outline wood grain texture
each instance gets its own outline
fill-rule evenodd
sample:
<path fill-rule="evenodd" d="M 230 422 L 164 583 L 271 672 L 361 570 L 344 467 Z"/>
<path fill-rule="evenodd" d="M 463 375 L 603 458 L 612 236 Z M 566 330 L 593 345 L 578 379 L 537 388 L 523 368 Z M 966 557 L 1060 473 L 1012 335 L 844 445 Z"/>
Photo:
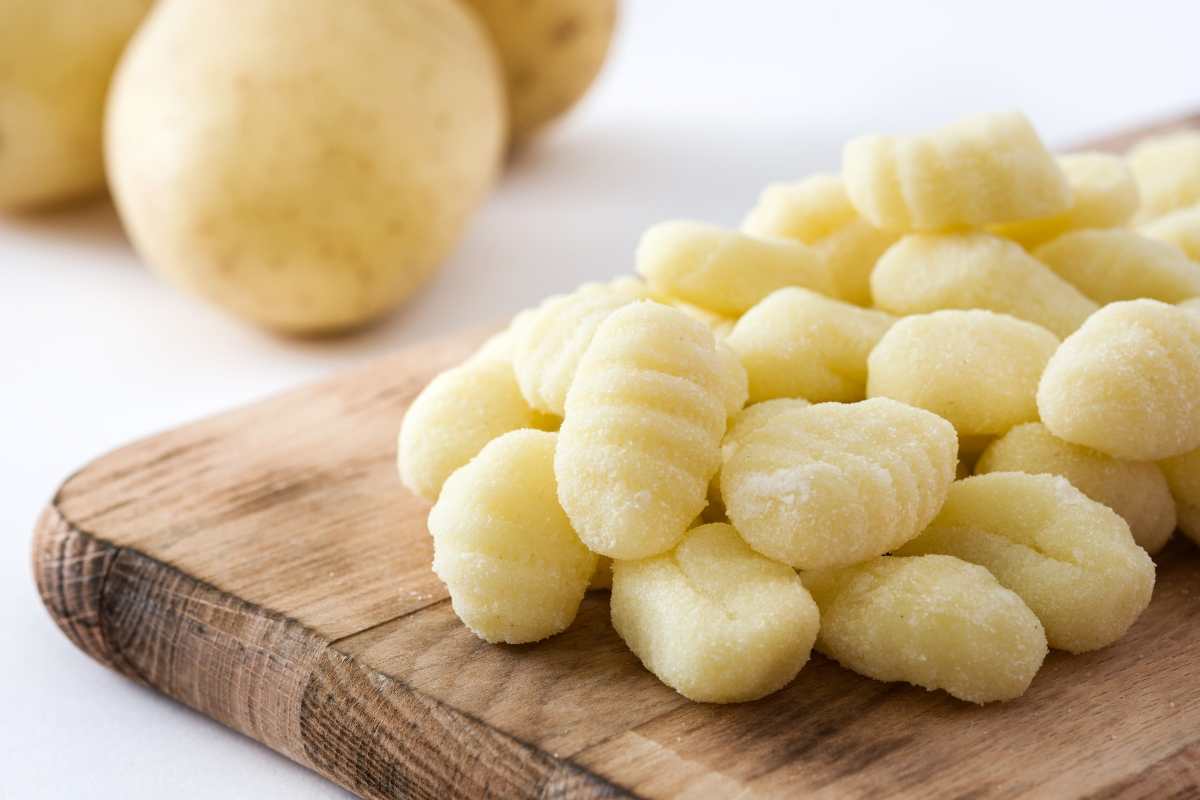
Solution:
<path fill-rule="evenodd" d="M 726 707 L 689 703 L 648 674 L 611 629 L 605 592 L 590 592 L 573 627 L 547 642 L 513 647 L 486 645 L 455 619 L 443 587 L 432 573 L 425 503 L 405 493 L 394 474 L 394 439 L 406 406 L 432 375 L 463 358 L 485 335 L 481 330 L 416 348 L 342 376 L 132 444 L 99 459 L 65 481 L 37 525 L 33 567 L 43 601 L 62 631 L 94 659 L 268 745 L 366 798 L 525 797 L 1071 797 L 1122 798 L 1200 797 L 1200 551 L 1180 540 L 1158 555 L 1159 575 L 1153 603 L 1127 637 L 1113 647 L 1078 657 L 1053 652 L 1025 698 L 981 708 L 908 686 L 869 681 L 817 655 L 786 690 L 754 703 Z M 1125 134 L 1103 143 L 1122 148 L 1136 137 Z"/>

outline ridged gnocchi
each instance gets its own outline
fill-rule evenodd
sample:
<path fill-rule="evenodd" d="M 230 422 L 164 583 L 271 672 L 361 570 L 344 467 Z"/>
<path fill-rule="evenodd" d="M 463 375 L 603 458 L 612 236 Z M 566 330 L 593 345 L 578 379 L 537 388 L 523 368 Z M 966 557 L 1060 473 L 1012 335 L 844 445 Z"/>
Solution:
<path fill-rule="evenodd" d="M 915 234 L 904 237 L 881 257 L 871 277 L 872 292 L 877 307 L 897 315 L 921 314 L 944 309 L 982 309 L 1006 314 L 1035 323 L 1062 337 L 1076 330 L 1098 306 L 1015 243 L 986 233 L 975 232 L 938 235 Z"/>
<path fill-rule="evenodd" d="M 1200 295 L 1200 264 L 1189 259 L 1179 248 L 1126 229 L 1086 230 L 1068 233 L 1043 245 L 1033 252 L 1035 257 L 1091 299 L 1102 304 L 1142 298 L 1154 299 L 1172 303 Z"/>
<path fill-rule="evenodd" d="M 566 416 L 560 430 L 555 465 L 560 500 L 581 539 L 594 552 L 617 559 L 633 559 L 656 555 L 673 547 L 705 506 L 708 484 L 720 465 L 720 445 L 727 423 L 726 377 L 712 335 L 702 324 L 667 306 L 644 300 L 616 310 L 599 326 L 582 360 L 566 401 Z"/>
<path fill-rule="evenodd" d="M 1180 530 L 1196 543 L 1200 545 L 1200 448 L 1165 460 L 1159 463 L 1175 501 Z"/>
<path fill-rule="evenodd" d="M 872 397 L 888 397 L 932 412 L 950 421 L 964 441 L 981 441 L 975 437 L 1001 435 L 1016 425 L 1038 419 L 1036 394 L 1042 371 L 1058 347 L 1059 339 L 1042 327 L 1005 315 L 990 312 L 951 310 L 902 318 L 884 335 L 869 356 L 867 393 Z"/>
<path fill-rule="evenodd" d="M 1047 652 L 1046 636 L 1038 619 L 1018 596 L 1001 585 L 986 569 L 946 556 L 904 557 L 885 556 L 846 568 L 805 572 L 801 577 L 820 609 L 821 623 L 815 649 L 853 671 L 881 681 L 902 681 L 931 690 L 943 690 L 959 699 L 979 704 L 1016 698 L 1025 692 L 1040 668 Z"/>
<path fill-rule="evenodd" d="M 1147 219 L 1156 218 L 1176 210 L 1200 203 L 1200 132 L 1189 131 L 1167 134 L 1149 139 L 1134 147 L 1129 156 L 1129 162 L 1139 187 L 1142 206 L 1141 216 Z"/>
<path fill-rule="evenodd" d="M 1139 198 L 1137 184 L 1124 158 L 1108 154 L 1087 152 L 1061 156 L 1057 160 L 1069 186 L 1072 198 L 1070 207 L 1058 214 L 995 226 L 993 232 L 1030 248 L 1074 230 L 1115 228 L 1128 222 L 1138 210 Z"/>
<path fill-rule="evenodd" d="M 832 279 L 824 260 L 814 250 L 799 242 L 779 238 L 765 239 L 712 225 L 688 221 L 673 221 L 656 224 L 644 233 L 637 248 L 636 268 L 653 290 L 726 316 L 739 316 L 777 289 L 790 286 L 805 287 L 824 294 L 832 294 L 834 290 Z"/>
<path fill-rule="evenodd" d="M 1120 638 L 1149 604 L 1155 580 L 1155 566 L 1146 552 L 1134 542 L 1127 523 L 1111 509 L 1091 499 L 1061 476 L 998 472 L 955 481 L 938 516 L 922 534 L 896 552 L 900 555 L 948 554 L 987 568 L 1000 583 L 1018 594 L 1040 619 L 1051 647 L 1078 653 L 1105 647 Z"/>
<path fill-rule="evenodd" d="M 722 703 L 749 701 L 769 694 L 788 684 L 807 661 L 820 624 L 817 607 L 793 570 L 751 551 L 730 525 L 717 523 L 692 529 L 672 552 L 641 560 L 615 562 L 610 610 L 615 630 L 649 670 L 681 694 L 695 701 Z"/>
<path fill-rule="evenodd" d="M 865 220 L 852 205 L 841 176 L 821 174 L 793 183 L 774 184 L 767 187 L 742 224 L 742 230 L 753 235 L 794 239 L 810 245 L 825 261 L 832 279 L 836 298 L 861 306 L 871 306 L 870 274 L 878 258 L 896 240 L 898 233 L 881 230 Z"/>
<path fill-rule="evenodd" d="M 853 139 L 844 147 L 842 172 L 850 199 L 861 214 L 878 228 L 906 231 L 937 231 L 960 227 L 975 227 L 1051 216 L 1069 210 L 1073 198 L 1065 176 L 1026 118 L 1018 113 L 994 113 L 968 117 L 924 135 L 902 137 L 873 135 Z"/>
<path fill-rule="evenodd" d="M 934 517 L 955 474 L 957 443 L 953 427 L 935 414 L 882 398 L 851 404 L 828 403 L 791 409 L 774 415 L 742 436 L 721 467 L 720 487 L 729 519 L 748 544 L 760 553 L 800 569 L 817 569 L 848 565 L 886 553 L 918 534 Z"/>
<path fill-rule="evenodd" d="M 1066 339 L 1050 359 L 1040 381 L 1037 398 L 1041 419 L 1054 436 L 1124 459 L 1149 461 L 1169 458 L 1200 447 L 1200 317 L 1178 307 L 1151 300 L 1138 300 L 1109 304 L 1092 316 L 1078 331 Z"/>
<path fill-rule="evenodd" d="M 573 621 L 596 565 L 596 558 L 577 537 L 557 499 L 553 464 L 556 433 L 523 430 L 510 432 L 490 442 L 477 456 L 448 479 L 438 500 L 430 511 L 428 526 L 434 541 L 433 569 L 448 588 L 455 613 L 479 637 L 490 642 L 522 643 L 541 640 L 565 629 Z"/>
<path fill-rule="evenodd" d="M 1140 229 L 1144 235 L 1167 243 L 1179 248 L 1186 256 L 1194 261 L 1200 261 L 1200 205 L 1175 211 L 1145 224 Z"/>
<path fill-rule="evenodd" d="M 1166 543 L 1176 526 L 1176 508 L 1163 471 L 1155 463 L 1120 460 L 1088 448 L 1066 442 L 1054 436 L 1039 422 L 1018 425 L 989 446 L 976 464 L 975 473 L 1008 472 L 1060 475 L 1090 498 L 1109 507 L 1126 521 L 1136 542 L 1151 555 L 1158 552 Z"/>
<path fill-rule="evenodd" d="M 814 402 L 861 400 L 865 395 L 867 355 L 895 319 L 884 312 L 861 308 L 799 288 L 777 290 L 745 314 L 737 323 L 724 342 L 736 353 L 747 372 L 749 383 L 749 402 L 754 403 L 782 397 L 802 397 Z"/>

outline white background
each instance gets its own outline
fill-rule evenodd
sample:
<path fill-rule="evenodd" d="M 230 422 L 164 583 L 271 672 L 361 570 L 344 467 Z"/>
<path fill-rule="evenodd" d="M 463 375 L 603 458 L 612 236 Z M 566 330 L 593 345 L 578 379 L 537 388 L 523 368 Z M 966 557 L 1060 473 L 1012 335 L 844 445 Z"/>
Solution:
<path fill-rule="evenodd" d="M 40 607 L 29 571 L 29 536 L 37 513 L 60 479 L 86 460 L 130 439 L 329 373 L 438 333 L 504 316 L 552 291 L 631 269 L 631 253 L 640 229 L 664 217 L 685 216 L 735 224 L 765 182 L 837 167 L 840 142 L 858 132 L 920 129 L 972 111 L 1021 108 L 1031 116 L 1052 144 L 1064 145 L 1132 123 L 1200 107 L 1200 4 L 1188 2 L 852 2 L 627 0 L 609 66 L 585 104 L 510 168 L 439 277 L 387 323 L 353 339 L 303 343 L 270 338 L 160 283 L 139 264 L 107 203 L 48 216 L 0 222 L 0 579 L 0 798 L 244 798 L 345 797 L 342 791 L 251 741 L 98 667 L 70 645 Z"/>

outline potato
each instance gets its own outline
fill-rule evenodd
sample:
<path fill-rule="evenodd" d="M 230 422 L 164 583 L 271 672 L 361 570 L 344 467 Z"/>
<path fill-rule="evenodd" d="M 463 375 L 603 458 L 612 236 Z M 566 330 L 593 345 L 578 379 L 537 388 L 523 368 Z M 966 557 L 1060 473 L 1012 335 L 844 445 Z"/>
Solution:
<path fill-rule="evenodd" d="M 585 92 L 601 68 L 612 36 L 616 13 L 616 0 L 464 0 L 482 18 L 499 53 L 506 80 L 512 143 L 518 144 L 527 139 L 539 129 L 568 110 Z"/>
<path fill-rule="evenodd" d="M 149 8 L 153 0 L 0 0 L 0 210 L 27 209 L 67 201 L 99 192 L 104 184 L 101 136 L 105 94 L 115 65 L 126 43 Z"/>
<path fill-rule="evenodd" d="M 350 4 L 264 0 L 235 4 L 174 0 L 158 5 L 132 43 L 117 72 L 109 102 L 106 145 L 110 182 L 122 217 L 137 249 L 158 272 L 245 317 L 282 332 L 313 333 L 345 329 L 379 316 L 405 299 L 447 254 L 494 177 L 502 156 L 505 122 L 500 69 L 481 25 L 467 10 L 443 0 L 363 0 Z"/>

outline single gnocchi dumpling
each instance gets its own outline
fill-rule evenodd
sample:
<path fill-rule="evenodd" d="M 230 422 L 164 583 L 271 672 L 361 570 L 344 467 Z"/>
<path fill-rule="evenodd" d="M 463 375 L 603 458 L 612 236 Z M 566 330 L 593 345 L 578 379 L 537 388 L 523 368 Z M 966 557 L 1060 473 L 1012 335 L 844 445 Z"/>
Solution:
<path fill-rule="evenodd" d="M 446 479 L 456 470 L 472 459 L 488 442 L 509 431 L 540 426 L 540 416 L 529 406 L 519 389 L 511 363 L 491 356 L 474 358 L 435 377 L 416 398 L 405 413 L 398 440 L 398 466 L 402 482 L 413 493 L 430 501 L 436 500 Z"/>
<path fill-rule="evenodd" d="M 1047 365 L 1039 385 L 1037 399 L 1042 421 L 1054 436 L 1124 459 L 1148 461 L 1169 458 L 1200 447 L 1200 317 L 1178 307 L 1151 300 L 1136 300 L 1106 305 L 1061 344 Z"/>
<path fill-rule="evenodd" d="M 553 463 L 556 433 L 523 430 L 510 432 L 490 442 L 470 463 L 453 473 L 429 514 L 428 525 L 434 541 L 433 569 L 448 588 L 455 613 L 480 639 L 513 644 L 542 640 L 567 628 L 573 620 L 596 566 L 596 558 L 577 537 L 557 500 Z"/>
<path fill-rule="evenodd" d="M 1051 216 L 1069 210 L 1073 198 L 1065 176 L 1026 118 L 1019 113 L 999 113 L 971 116 L 924 135 L 905 137 L 871 135 L 852 139 L 843 150 L 843 175 L 851 201 L 861 214 L 878 228 L 906 231 L 936 231 L 959 227 L 975 227 Z"/>
<path fill-rule="evenodd" d="M 834 285 L 834 297 L 859 306 L 871 306 L 870 275 L 878 258 L 899 236 L 894 232 L 881 230 L 865 220 L 851 203 L 840 175 L 819 174 L 794 183 L 781 183 L 768 186 L 742 224 L 742 230 L 751 235 L 792 239 L 809 244 L 826 263 Z"/>
<path fill-rule="evenodd" d="M 672 221 L 654 225 L 641 237 L 636 256 L 637 270 L 655 291 L 726 316 L 739 316 L 777 289 L 790 286 L 805 287 L 824 294 L 832 294 L 834 289 L 829 270 L 820 255 L 802 243 L 788 240 L 759 238 L 717 226 L 688 221 Z"/>
<path fill-rule="evenodd" d="M 1188 258 L 1179 248 L 1126 229 L 1085 230 L 1068 233 L 1041 246 L 1034 253 L 1035 257 L 1091 299 L 1102 304 L 1142 298 L 1154 299 L 1172 303 L 1200 295 L 1200 264 Z"/>
<path fill-rule="evenodd" d="M 955 481 L 936 520 L 918 537 L 896 552 L 900 555 L 945 554 L 987 567 L 1000 583 L 1017 593 L 1041 620 L 1051 647 L 1077 653 L 1098 649 L 1119 640 L 1148 605 L 1155 581 L 1155 566 L 1146 552 L 1133 541 L 1127 522 L 1106 506 L 1091 499 L 1061 476 L 998 472 Z"/>
<path fill-rule="evenodd" d="M 1200 545 L 1200 448 L 1187 453 L 1164 460 L 1160 464 L 1176 504 L 1179 529 L 1196 543 Z"/>
<path fill-rule="evenodd" d="M 562 416 L 565 409 L 565 399 L 581 359 L 599 325 L 616 309 L 649 296 L 649 290 L 637 279 L 622 278 L 606 284 L 589 283 L 583 285 L 570 294 L 551 297 L 530 314 L 521 318 L 513 328 L 513 365 L 521 391 L 532 408 Z"/>
<path fill-rule="evenodd" d="M 883 398 L 851 404 L 827 403 L 782 411 L 743 435 L 722 465 L 720 484 L 729 519 L 751 547 L 762 554 L 803 570 L 850 565 L 890 551 L 917 535 L 935 515 L 955 474 L 957 443 L 952 425 L 934 414 Z"/>
<path fill-rule="evenodd" d="M 910 235 L 903 238 L 881 257 L 871 278 L 873 296 L 878 307 L 897 315 L 921 314 L 944 309 L 982 309 L 1002 313 L 1038 324 L 1061 337 L 1075 331 L 1098 306 L 1015 243 L 986 233 L 961 233 L 938 235 Z"/>
<path fill-rule="evenodd" d="M 983 453 L 975 467 L 976 474 L 999 472 L 1017 472 L 1059 475 L 1092 499 L 1109 507 L 1126 521 L 1136 542 L 1151 555 L 1158 552 L 1170 537 L 1176 525 L 1175 505 L 1163 471 L 1154 463 L 1123 460 L 1056 438 L 1041 423 L 1034 422 L 1017 426 L 991 444 Z"/>
<path fill-rule="evenodd" d="M 851 670 L 881 681 L 902 681 L 931 690 L 942 690 L 959 699 L 979 704 L 1014 699 L 1026 691 L 1047 655 L 1046 635 L 1037 617 L 1016 594 L 1000 585 L 987 570 L 952 557 L 933 555 L 908 558 L 885 556 L 855 566 L 802 573 L 802 579 L 820 608 L 821 624 L 816 649 Z"/>
<path fill-rule="evenodd" d="M 819 625 L 818 609 L 793 569 L 751 551 L 730 525 L 717 523 L 695 528 L 669 553 L 637 561 L 614 562 L 611 603 L 612 622 L 619 635 L 652 673 L 684 696 L 698 702 L 730 703 L 754 700 L 785 687 L 808 660 Z"/>
<path fill-rule="evenodd" d="M 1182 208 L 1200 204 L 1200 133 L 1192 131 L 1167 134 L 1148 139 L 1137 145 L 1129 154 L 1129 162 L 1139 187 L 1142 203 L 1141 218 L 1152 219 Z"/>
<path fill-rule="evenodd" d="M 1070 187 L 1072 202 L 1067 210 L 1051 216 L 1000 225 L 993 228 L 993 233 L 1013 240 L 1030 249 L 1070 231 L 1113 228 L 1127 223 L 1138 210 L 1139 198 L 1137 184 L 1125 159 L 1110 154 L 1087 152 L 1060 156 L 1057 160 Z"/>
<path fill-rule="evenodd" d="M 884 312 L 861 308 L 799 288 L 777 290 L 745 314 L 737 323 L 725 341 L 736 353 L 747 372 L 749 381 L 749 402 L 756 403 L 781 397 L 802 397 L 813 402 L 863 400 L 865 393 L 867 355 L 895 319 Z"/>
<path fill-rule="evenodd" d="M 1200 205 L 1176 211 L 1141 226 L 1140 230 L 1145 235 L 1172 245 L 1180 249 L 1186 256 L 1194 261 L 1200 261 Z"/>
<path fill-rule="evenodd" d="M 726 369 L 709 330 L 677 310 L 646 300 L 614 311 L 597 329 L 568 394 L 555 461 L 561 503 L 582 540 L 595 552 L 617 559 L 645 558 L 673 548 L 705 506 L 707 488 L 720 463 L 720 445 L 728 417 Z"/>
<path fill-rule="evenodd" d="M 1000 435 L 1016 425 L 1038 419 L 1036 394 L 1042 371 L 1058 347 L 1059 339 L 1042 327 L 1006 315 L 989 312 L 952 310 L 912 316 L 900 320 L 884 335 L 869 356 L 867 393 L 872 397 L 888 397 L 932 412 L 950 421 L 964 442 L 985 442 L 980 437 Z"/>

